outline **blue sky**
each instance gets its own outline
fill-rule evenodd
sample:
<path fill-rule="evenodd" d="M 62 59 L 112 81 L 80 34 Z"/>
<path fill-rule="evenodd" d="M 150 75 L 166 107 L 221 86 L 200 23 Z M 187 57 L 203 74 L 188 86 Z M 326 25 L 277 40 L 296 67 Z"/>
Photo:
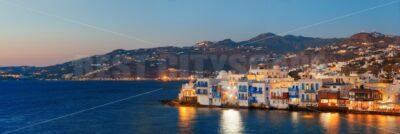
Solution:
<path fill-rule="evenodd" d="M 230 38 L 236 41 L 246 40 L 261 33 L 270 32 L 280 34 L 298 28 L 373 7 L 390 2 L 395 0 L 276 0 L 147 0 L 6 0 L 0 3 L 0 60 L 0 66 L 17 65 L 37 65 L 41 66 L 54 64 L 93 54 L 101 54 L 118 48 L 131 49 L 170 45 L 183 46 L 192 45 L 196 42 L 204 40 L 215 41 Z M 400 2 L 361 13 L 293 32 L 289 34 L 317 37 L 345 37 L 361 31 L 369 32 L 376 31 L 384 33 L 400 35 Z"/>

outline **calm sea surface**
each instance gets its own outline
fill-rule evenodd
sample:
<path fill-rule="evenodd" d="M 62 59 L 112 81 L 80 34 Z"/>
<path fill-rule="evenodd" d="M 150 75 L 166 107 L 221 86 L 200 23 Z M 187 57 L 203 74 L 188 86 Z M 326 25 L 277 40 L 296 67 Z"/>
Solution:
<path fill-rule="evenodd" d="M 171 107 L 159 104 L 159 100 L 176 98 L 181 83 L 175 82 L 164 83 L 151 81 L 132 82 L 124 81 L 87 81 L 83 82 L 77 81 L 0 81 L 0 133 L 43 133 L 47 134 L 60 133 L 120 133 L 226 133 L 230 134 L 239 133 L 356 133 L 400 133 L 400 116 L 367 115 L 357 114 L 319 113 L 255 110 L 239 109 L 241 110 L 213 108 Z M 134 97 L 133 96 L 162 88 L 161 90 L 151 93 Z M 132 98 L 114 103 L 109 103 L 128 97 Z"/>

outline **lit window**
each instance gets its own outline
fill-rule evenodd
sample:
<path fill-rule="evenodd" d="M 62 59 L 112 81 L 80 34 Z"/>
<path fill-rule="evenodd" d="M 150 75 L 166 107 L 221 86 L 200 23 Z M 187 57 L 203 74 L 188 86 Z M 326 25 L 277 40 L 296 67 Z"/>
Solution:
<path fill-rule="evenodd" d="M 328 103 L 329 102 L 328 99 L 321 99 L 321 103 Z"/>

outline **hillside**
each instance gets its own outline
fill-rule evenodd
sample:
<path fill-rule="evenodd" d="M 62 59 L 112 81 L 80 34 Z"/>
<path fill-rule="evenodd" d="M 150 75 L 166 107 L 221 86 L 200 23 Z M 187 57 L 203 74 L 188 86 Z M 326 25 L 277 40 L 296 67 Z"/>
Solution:
<path fill-rule="evenodd" d="M 335 45 L 329 45 L 324 47 L 318 48 L 310 48 L 305 50 L 301 52 L 290 55 L 290 57 L 287 53 L 286 57 L 276 62 L 277 64 L 288 65 L 293 67 L 305 65 L 315 65 L 325 63 L 340 62 L 344 62 L 346 66 L 343 66 L 343 73 L 349 74 L 351 72 L 355 72 L 361 74 L 368 72 L 376 75 L 380 75 L 384 72 L 388 73 L 392 76 L 396 73 L 400 72 L 400 59 L 398 58 L 400 53 L 400 38 L 397 36 L 392 36 L 374 32 L 372 33 L 359 33 L 355 34 L 350 37 L 343 40 Z"/>
<path fill-rule="evenodd" d="M 256 36 L 248 40 L 237 42 L 230 39 L 226 39 L 219 41 L 202 41 L 192 46 L 182 47 L 173 47 L 173 46 L 144 49 L 124 50 L 118 49 L 106 54 L 93 56 L 46 67 L 34 68 L 23 72 L 24 77 L 35 79 L 90 79 L 113 78 L 134 78 L 138 77 L 147 78 L 157 78 L 163 75 L 173 72 L 177 76 L 200 75 L 212 75 L 215 71 L 222 70 L 235 70 L 239 72 L 247 71 L 251 64 L 264 63 L 269 64 L 275 61 L 285 61 L 283 57 L 289 54 L 296 54 L 300 57 L 310 59 L 312 57 L 313 61 L 324 62 L 332 60 L 344 60 L 355 56 L 352 54 L 336 54 L 336 49 L 342 49 L 343 44 L 348 43 L 355 46 L 356 42 L 380 40 L 381 36 L 365 34 L 360 33 L 348 38 L 342 39 L 333 38 L 327 39 L 308 37 L 289 35 L 281 36 L 270 33 L 265 33 Z M 399 42 L 398 37 L 382 37 L 389 42 Z M 304 62 L 297 63 L 293 62 L 293 66 L 304 64 Z M 195 62 L 202 61 L 204 64 L 200 66 Z M 11 73 L 18 73 L 18 71 L 14 71 Z M 0 71 L 7 71 L 0 68 Z M 318 48 L 318 52 L 313 51 Z M 385 47 L 379 45 L 376 47 Z M 12 68 L 7 70 L 16 70 Z"/>

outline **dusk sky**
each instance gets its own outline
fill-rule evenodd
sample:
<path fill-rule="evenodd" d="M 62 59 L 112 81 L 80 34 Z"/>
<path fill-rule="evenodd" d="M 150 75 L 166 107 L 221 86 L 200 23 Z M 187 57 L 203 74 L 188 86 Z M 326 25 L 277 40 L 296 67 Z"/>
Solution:
<path fill-rule="evenodd" d="M 238 41 L 246 40 L 261 33 L 272 32 L 277 34 L 286 33 L 298 28 L 305 27 L 288 34 L 316 37 L 346 37 L 358 32 L 370 32 L 377 31 L 387 34 L 400 35 L 400 0 L 265 0 L 0 0 L 0 66 L 30 65 L 43 66 L 61 63 L 81 57 L 105 53 L 119 48 L 128 49 L 145 48 L 170 45 L 179 46 L 187 46 L 192 45 L 199 41 L 206 40 L 216 41 L 228 38 Z M 340 18 L 330 21 L 326 21 L 337 17 Z M 375 7 L 383 4 L 385 6 Z M 352 14 L 359 11 L 363 12 Z"/>

